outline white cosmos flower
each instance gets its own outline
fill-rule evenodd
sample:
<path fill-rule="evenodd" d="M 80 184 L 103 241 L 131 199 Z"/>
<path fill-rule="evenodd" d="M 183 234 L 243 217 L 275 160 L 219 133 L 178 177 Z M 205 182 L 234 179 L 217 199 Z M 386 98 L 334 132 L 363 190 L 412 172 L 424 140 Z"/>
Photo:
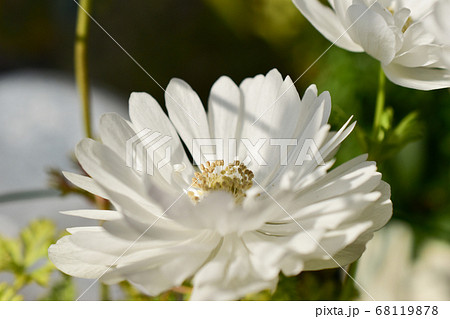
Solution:
<path fill-rule="evenodd" d="M 105 221 L 99 226 L 67 229 L 71 233 L 49 248 L 49 257 L 59 269 L 70 275 L 85 278 L 99 278 L 109 284 L 127 280 L 147 294 L 156 295 L 188 280 L 193 284 L 192 300 L 215 299 L 234 299 L 265 289 L 275 289 L 280 271 L 289 276 L 308 270 L 337 267 L 331 256 L 341 265 L 349 264 L 360 256 L 374 231 L 386 224 L 392 213 L 389 185 L 382 181 L 374 162 L 366 162 L 366 156 L 357 157 L 328 172 L 333 163 L 332 158 L 338 147 L 355 126 L 348 122 L 337 132 L 331 132 L 327 121 L 332 107 L 328 91 L 318 96 L 316 86 L 309 86 L 301 100 L 289 76 L 285 80 L 275 68 L 267 74 L 245 79 L 238 87 L 229 77 L 220 77 L 212 87 L 206 114 L 199 97 L 188 84 L 178 79 L 170 80 L 165 96 L 168 118 L 154 99 L 145 93 L 132 93 L 130 100 L 130 123 L 115 114 L 105 114 L 101 121 L 101 143 L 86 138 L 76 146 L 76 156 L 89 177 L 66 173 L 68 179 L 83 189 L 110 200 L 115 207 L 114 211 L 89 210 L 71 211 L 66 214 Z M 192 154 L 198 139 L 210 138 L 241 141 L 248 137 L 253 146 L 263 139 L 267 141 L 258 152 L 267 165 L 258 165 L 253 157 L 247 166 L 219 160 L 199 172 L 190 164 L 177 133 Z M 172 138 L 168 143 L 171 153 L 169 163 L 150 175 L 126 166 L 126 141 L 146 128 Z M 297 161 L 304 142 L 312 138 L 318 149 L 310 148 L 308 157 L 314 159 L 319 151 L 325 162 L 322 166 L 306 157 L 301 166 Z M 281 138 L 289 138 L 291 143 L 285 159 L 280 157 L 280 146 L 270 145 L 269 138 L 279 142 Z M 249 153 L 241 142 L 237 145 L 236 159 L 244 161 Z M 242 169 L 242 174 L 232 170 L 238 166 Z M 213 191 L 199 182 L 209 183 Z M 163 159 L 166 150 L 160 147 L 161 153 Z M 258 122 L 254 121 L 264 112 Z"/>
<path fill-rule="evenodd" d="M 377 300 L 439 300 L 446 301 L 450 300 L 450 270 L 448 266 L 450 262 L 450 246 L 447 242 L 431 238 L 427 238 L 421 246 L 414 253 L 414 233 L 410 226 L 404 222 L 395 221 L 377 233 L 371 242 L 367 246 L 367 250 L 359 261 L 355 276 L 358 281 L 372 296 L 368 296 L 362 289 L 359 298 L 363 300 L 369 300 L 373 297 Z"/>
<path fill-rule="evenodd" d="M 391 81 L 399 85 L 420 90 L 429 90 L 450 87 L 450 69 L 443 59 L 443 51 L 446 55 L 450 54 L 450 48 L 448 44 L 426 27 L 427 21 L 435 8 L 433 5 L 439 1 L 444 2 L 448 0 L 329 0 L 330 8 L 316 0 L 292 0 L 306 18 L 328 39 L 340 47 L 355 52 L 365 52 L 381 62 L 385 74 Z"/>

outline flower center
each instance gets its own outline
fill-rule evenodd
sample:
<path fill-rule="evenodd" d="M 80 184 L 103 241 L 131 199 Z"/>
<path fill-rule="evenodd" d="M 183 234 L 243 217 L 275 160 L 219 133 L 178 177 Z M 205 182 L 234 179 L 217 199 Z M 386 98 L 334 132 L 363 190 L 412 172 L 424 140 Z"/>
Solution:
<path fill-rule="evenodd" d="M 246 167 L 243 163 L 236 161 L 224 167 L 224 160 L 218 160 L 211 162 L 206 162 L 206 165 L 200 164 L 200 172 L 196 172 L 195 175 L 192 179 L 193 183 L 192 186 L 196 189 L 193 191 L 189 191 L 188 194 L 192 201 L 196 203 L 200 201 L 206 194 L 212 191 L 221 190 L 230 192 L 234 197 L 237 204 L 241 203 L 246 196 L 246 191 L 251 188 L 253 184 L 252 180 L 254 176 L 253 172 Z"/>

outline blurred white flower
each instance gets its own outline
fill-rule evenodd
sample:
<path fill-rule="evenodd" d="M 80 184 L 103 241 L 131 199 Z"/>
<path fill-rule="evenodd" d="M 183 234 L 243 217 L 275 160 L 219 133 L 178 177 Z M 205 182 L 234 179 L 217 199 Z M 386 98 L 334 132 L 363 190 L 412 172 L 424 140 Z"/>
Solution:
<path fill-rule="evenodd" d="M 323 4 L 318 0 L 292 0 L 306 18 L 328 39 L 337 45 L 350 51 L 359 52 L 365 52 L 381 62 L 385 74 L 394 83 L 406 87 L 423 90 L 429 90 L 450 87 L 450 69 L 443 60 L 442 55 L 443 50 L 449 55 L 449 46 L 439 36 L 426 27 L 426 20 L 432 18 L 434 7 L 438 0 L 329 0 L 330 7 Z M 445 20 L 448 16 L 443 15 Z"/>
<path fill-rule="evenodd" d="M 413 257 L 413 233 L 409 226 L 400 222 L 394 222 L 376 234 L 374 238 L 367 246 L 367 250 L 359 261 L 356 276 L 356 280 L 371 294 L 370 298 L 364 291 L 360 291 L 362 300 L 372 300 L 371 297 L 377 300 L 450 300 L 450 270 L 448 266 L 450 262 L 450 245 L 444 242 L 432 239 L 425 242 L 419 251 L 417 257 Z"/>
<path fill-rule="evenodd" d="M 374 162 L 366 162 L 366 156 L 360 156 L 328 172 L 334 162 L 332 158 L 338 147 L 355 126 L 347 123 L 337 132 L 331 132 L 327 123 L 331 108 L 331 100 L 327 91 L 318 96 L 316 86 L 310 86 L 301 100 L 289 76 L 285 80 L 276 69 L 267 74 L 245 79 L 238 87 L 229 77 L 221 77 L 212 87 L 208 103 L 209 111 L 206 115 L 200 99 L 187 83 L 178 79 L 170 80 L 165 96 L 169 119 L 154 98 L 144 93 L 132 93 L 130 100 L 130 122 L 115 114 L 105 114 L 101 121 L 101 143 L 88 139 L 82 140 L 76 147 L 77 158 L 89 177 L 66 173 L 67 178 L 77 185 L 112 202 L 117 211 L 83 210 L 64 213 L 104 221 L 101 226 L 73 228 L 67 230 L 71 233 L 49 248 L 49 257 L 58 268 L 69 275 L 86 278 L 97 278 L 110 284 L 128 280 L 146 294 L 156 295 L 190 279 L 194 285 L 191 299 L 234 299 L 265 289 L 275 289 L 280 271 L 289 276 L 303 271 L 337 267 L 331 256 L 343 266 L 359 258 L 374 231 L 386 224 L 392 213 L 389 185 L 382 181 Z M 216 160 L 196 171 L 188 159 L 177 132 L 192 155 L 197 139 L 211 138 L 227 140 L 248 138 L 253 145 L 262 139 L 279 138 L 297 139 L 297 146 L 288 147 L 287 165 L 281 165 L 279 153 L 262 146 L 259 153 L 268 165 L 257 165 L 255 159 L 245 165 L 239 162 Z M 171 154 L 169 163 L 150 175 L 126 166 L 126 142 L 146 128 L 172 138 L 169 143 Z M 314 160 L 304 161 L 303 165 L 297 165 L 291 160 L 297 158 L 306 139 L 313 139 L 326 165 L 320 165 Z M 244 161 L 249 153 L 239 142 L 236 155 L 238 160 Z M 259 121 L 254 121 L 264 112 Z"/>

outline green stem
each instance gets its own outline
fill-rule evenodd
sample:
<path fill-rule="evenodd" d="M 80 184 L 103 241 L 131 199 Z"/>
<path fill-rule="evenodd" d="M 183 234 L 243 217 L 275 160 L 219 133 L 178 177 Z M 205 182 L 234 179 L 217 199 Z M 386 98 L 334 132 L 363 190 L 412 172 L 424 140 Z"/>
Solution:
<path fill-rule="evenodd" d="M 90 13 L 91 5 L 91 0 L 80 0 L 78 11 L 75 39 L 74 57 L 76 82 L 79 92 L 81 98 L 83 118 L 85 133 L 86 137 L 92 138 L 91 120 L 90 107 L 90 94 L 88 73 L 87 52 L 88 51 L 87 42 L 89 29 L 90 19 L 86 12 Z"/>
<path fill-rule="evenodd" d="M 83 114 L 83 119 L 86 137 L 92 138 L 90 103 L 90 92 L 88 72 L 88 60 L 87 56 L 88 50 L 88 44 L 87 44 L 90 22 L 90 18 L 87 13 L 91 12 L 91 0 L 80 0 L 79 5 L 77 23 L 76 28 L 75 49 L 74 53 L 75 57 L 75 74 L 78 88 L 81 98 Z M 110 293 L 109 286 L 104 284 L 100 284 L 101 294 L 101 299 L 104 301 L 110 300 Z"/>
<path fill-rule="evenodd" d="M 378 90 L 376 104 L 374 119 L 373 128 L 373 133 L 376 138 L 378 136 L 377 135 L 379 128 L 381 124 L 381 119 L 384 111 L 385 101 L 385 83 L 386 81 L 384 72 L 381 66 L 380 67 L 379 75 Z"/>
<path fill-rule="evenodd" d="M 105 284 L 102 283 L 100 284 L 101 288 L 101 300 L 103 301 L 107 301 L 111 300 L 110 297 L 110 295 L 109 286 Z"/>
<path fill-rule="evenodd" d="M 353 279 L 349 277 L 351 276 L 355 278 L 357 266 L 357 261 L 356 261 L 349 265 L 347 271 L 350 276 L 346 275 L 346 276 L 343 282 L 342 287 L 340 298 L 340 300 L 354 300 L 354 298 L 358 295 L 358 291 L 355 287 Z"/>

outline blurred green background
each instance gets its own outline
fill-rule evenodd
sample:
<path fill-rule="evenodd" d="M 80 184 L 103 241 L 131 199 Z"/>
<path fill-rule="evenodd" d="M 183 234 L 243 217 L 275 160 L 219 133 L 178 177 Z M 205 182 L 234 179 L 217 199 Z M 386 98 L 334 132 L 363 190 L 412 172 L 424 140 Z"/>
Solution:
<path fill-rule="evenodd" d="M 94 0 L 92 14 L 101 26 L 124 48 L 165 88 L 172 77 L 182 78 L 190 84 L 205 103 L 210 87 L 219 76 L 228 74 L 237 84 L 246 77 L 266 72 L 275 67 L 284 75 L 298 79 L 325 50 L 330 50 L 295 83 L 300 94 L 312 83 L 316 83 L 320 92 L 327 90 L 332 94 L 333 110 L 330 121 L 334 128 L 338 128 L 353 114 L 361 131 L 370 131 L 374 112 L 379 63 L 367 55 L 352 53 L 333 46 L 306 21 L 289 0 L 139 0 L 117 1 Z M 424 92 L 399 87 L 387 81 L 387 105 L 394 108 L 394 121 L 398 122 L 413 110 L 418 110 L 422 124 L 420 139 L 408 145 L 399 153 L 379 165 L 385 180 L 391 184 L 394 207 L 394 219 L 406 221 L 413 228 L 416 248 L 428 238 L 438 238 L 450 243 L 450 96 L 448 90 Z M 16 0 L 0 2 L 0 75 L 19 69 L 36 69 L 55 70 L 73 74 L 73 45 L 77 6 L 72 0 Z M 96 25 L 92 22 L 89 37 L 89 70 L 92 83 L 109 89 L 125 100 L 132 91 L 147 91 L 164 106 L 163 91 Z M 346 141 L 338 155 L 338 161 L 346 160 L 364 151 L 358 140 L 358 135 L 355 131 Z"/>

